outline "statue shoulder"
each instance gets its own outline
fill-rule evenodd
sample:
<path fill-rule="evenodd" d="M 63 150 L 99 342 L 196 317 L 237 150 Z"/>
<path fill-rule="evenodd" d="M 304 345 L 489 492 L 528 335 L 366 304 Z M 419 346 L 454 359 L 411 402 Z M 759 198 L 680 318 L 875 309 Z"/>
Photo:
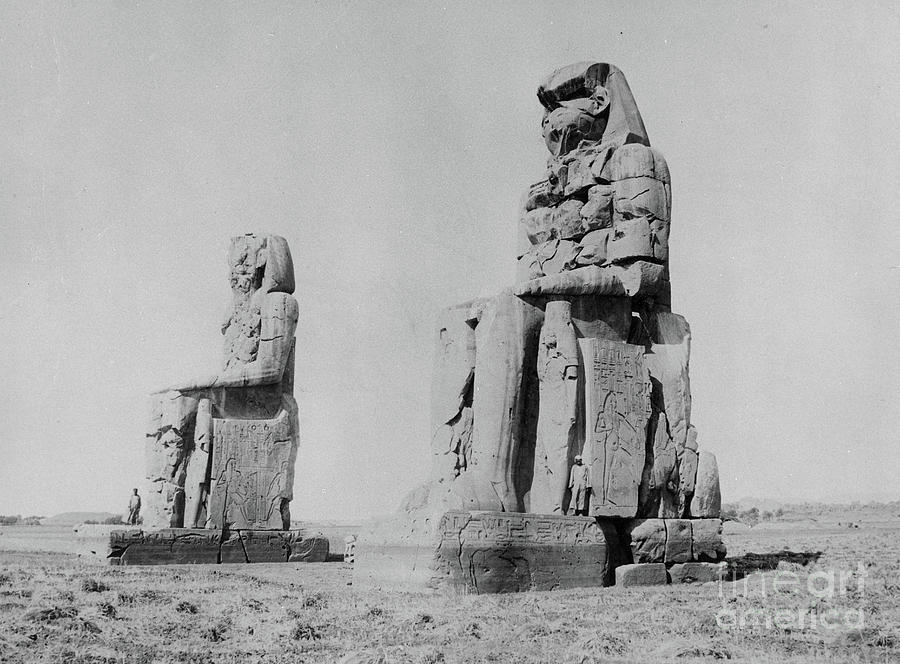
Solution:
<path fill-rule="evenodd" d="M 279 292 L 273 293 L 265 293 L 259 301 L 260 313 L 263 318 L 278 318 L 295 322 L 297 321 L 299 314 L 299 307 L 297 301 L 291 294 Z"/>

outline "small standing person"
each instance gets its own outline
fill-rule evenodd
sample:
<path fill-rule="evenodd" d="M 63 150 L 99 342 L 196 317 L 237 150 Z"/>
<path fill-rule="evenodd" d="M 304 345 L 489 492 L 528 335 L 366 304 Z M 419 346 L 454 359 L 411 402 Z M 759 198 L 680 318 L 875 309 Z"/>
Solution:
<path fill-rule="evenodd" d="M 137 525 L 140 513 L 141 505 L 141 499 L 138 493 L 138 489 L 134 487 L 133 493 L 129 501 L 129 508 L 128 525 Z"/>
<path fill-rule="evenodd" d="M 571 494 L 569 510 L 569 515 L 582 516 L 587 516 L 588 512 L 588 500 L 591 487 L 590 473 L 589 468 L 583 465 L 582 459 L 582 455 L 576 455 L 570 472 L 569 487 Z"/>

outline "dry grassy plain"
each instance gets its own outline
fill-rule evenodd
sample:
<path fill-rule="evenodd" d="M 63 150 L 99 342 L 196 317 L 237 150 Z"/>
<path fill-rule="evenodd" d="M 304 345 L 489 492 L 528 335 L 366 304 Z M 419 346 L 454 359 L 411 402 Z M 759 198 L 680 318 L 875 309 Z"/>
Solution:
<path fill-rule="evenodd" d="M 726 536 L 730 559 L 738 569 L 764 568 L 734 583 L 642 589 L 595 589 L 496 596 L 449 597 L 420 593 L 354 590 L 350 565 L 340 563 L 228 566 L 102 567 L 63 552 L 66 532 L 4 528 L 0 540 L 0 662 L 147 663 L 437 662 L 688 662 L 728 659 L 751 662 L 900 662 L 900 506 L 891 507 L 832 510 L 799 507 L 784 516 L 796 521 L 770 524 Z M 808 564 L 789 563 L 785 550 L 803 554 Z M 832 572 L 836 585 L 829 592 Z M 781 561 L 781 571 L 770 569 Z"/>

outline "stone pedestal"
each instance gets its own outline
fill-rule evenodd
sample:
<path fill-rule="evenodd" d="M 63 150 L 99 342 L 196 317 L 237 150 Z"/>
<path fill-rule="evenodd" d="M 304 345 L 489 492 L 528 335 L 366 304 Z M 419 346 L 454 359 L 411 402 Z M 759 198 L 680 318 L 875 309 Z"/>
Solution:
<path fill-rule="evenodd" d="M 172 528 L 155 530 L 115 530 L 110 533 L 107 558 L 112 565 L 210 564 L 233 563 L 292 562 L 324 562 L 328 559 L 329 547 L 328 539 L 322 535 L 293 531 L 227 530 Z"/>
<path fill-rule="evenodd" d="M 722 537 L 722 521 L 717 519 L 633 519 L 624 523 L 623 540 L 631 549 L 633 563 L 684 563 L 696 561 L 707 562 L 718 562 L 725 558 L 726 550 Z"/>
<path fill-rule="evenodd" d="M 426 517 L 414 524 L 399 522 L 397 517 L 379 524 L 359 537 L 355 554 L 354 585 L 372 587 L 432 589 L 461 593 L 493 593 L 608 586 L 613 584 L 613 570 L 624 558 L 614 525 L 587 517 L 570 517 L 538 514 L 478 511 L 449 511 L 433 519 Z"/>

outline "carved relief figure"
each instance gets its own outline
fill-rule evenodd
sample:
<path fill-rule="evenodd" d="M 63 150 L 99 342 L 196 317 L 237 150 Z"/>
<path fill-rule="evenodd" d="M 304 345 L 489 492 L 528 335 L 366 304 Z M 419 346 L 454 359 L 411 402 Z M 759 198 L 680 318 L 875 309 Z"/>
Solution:
<path fill-rule="evenodd" d="M 545 316 L 539 339 L 537 363 L 540 411 L 538 416 L 534 467 L 528 512 L 563 514 L 572 456 L 576 448 L 576 417 L 578 374 L 578 346 L 571 318 L 570 303 L 564 299 L 547 302 Z"/>
<path fill-rule="evenodd" d="M 182 381 L 156 393 L 148 436 L 148 455 L 152 458 L 163 453 L 178 469 L 168 481 L 157 472 L 149 472 L 148 525 L 159 527 L 168 526 L 288 528 L 298 433 L 297 408 L 292 394 L 294 334 L 298 317 L 292 261 L 286 241 L 278 236 L 245 235 L 233 238 L 228 252 L 229 274 L 232 296 L 223 324 L 224 356 L 222 372 L 198 379 Z M 251 473 L 260 478 L 271 465 L 275 469 L 265 481 L 247 484 Z M 246 450 L 253 447 L 254 468 L 242 467 Z M 256 430 L 257 425 L 260 433 L 255 436 L 229 433 Z M 277 431 L 279 441 L 267 435 Z"/>

